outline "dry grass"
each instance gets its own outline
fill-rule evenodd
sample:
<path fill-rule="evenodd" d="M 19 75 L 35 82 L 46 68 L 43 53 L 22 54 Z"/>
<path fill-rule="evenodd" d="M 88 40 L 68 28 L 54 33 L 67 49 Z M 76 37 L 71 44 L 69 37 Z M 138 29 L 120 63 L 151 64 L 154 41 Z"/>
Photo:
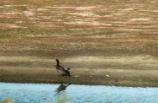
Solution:
<path fill-rule="evenodd" d="M 2 99 L 0 103 L 9 103 L 13 100 L 10 98 L 6 98 Z"/>
<path fill-rule="evenodd" d="M 66 96 L 67 95 L 63 95 L 59 97 L 54 103 L 71 103 L 67 101 L 65 101 L 66 97 Z"/>

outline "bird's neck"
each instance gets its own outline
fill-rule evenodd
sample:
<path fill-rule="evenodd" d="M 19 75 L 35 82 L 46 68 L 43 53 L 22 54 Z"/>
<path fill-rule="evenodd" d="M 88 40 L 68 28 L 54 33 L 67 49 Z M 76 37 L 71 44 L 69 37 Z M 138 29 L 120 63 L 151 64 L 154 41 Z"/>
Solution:
<path fill-rule="evenodd" d="M 59 66 L 59 61 L 57 61 L 57 66 Z"/>

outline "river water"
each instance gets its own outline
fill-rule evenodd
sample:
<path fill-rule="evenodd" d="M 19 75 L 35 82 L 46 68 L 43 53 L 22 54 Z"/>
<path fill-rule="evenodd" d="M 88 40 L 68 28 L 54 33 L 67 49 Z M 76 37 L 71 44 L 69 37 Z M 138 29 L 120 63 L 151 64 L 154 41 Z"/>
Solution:
<path fill-rule="evenodd" d="M 145 87 L 147 88 L 139 87 L 120 87 L 114 86 L 94 85 L 83 85 L 63 84 L 28 84 L 10 83 L 0 83 L 0 103 L 4 101 L 9 99 L 11 101 L 8 103 L 158 103 L 158 88 L 154 87 Z"/>

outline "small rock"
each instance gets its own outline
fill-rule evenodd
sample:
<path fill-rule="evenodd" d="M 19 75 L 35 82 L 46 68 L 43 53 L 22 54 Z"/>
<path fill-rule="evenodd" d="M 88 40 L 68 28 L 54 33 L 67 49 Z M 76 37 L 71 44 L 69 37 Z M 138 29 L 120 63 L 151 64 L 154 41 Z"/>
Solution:
<path fill-rule="evenodd" d="M 105 76 L 109 78 L 110 76 L 111 75 L 107 75 Z"/>
<path fill-rule="evenodd" d="M 72 77 L 79 77 L 79 75 L 75 75 Z"/>

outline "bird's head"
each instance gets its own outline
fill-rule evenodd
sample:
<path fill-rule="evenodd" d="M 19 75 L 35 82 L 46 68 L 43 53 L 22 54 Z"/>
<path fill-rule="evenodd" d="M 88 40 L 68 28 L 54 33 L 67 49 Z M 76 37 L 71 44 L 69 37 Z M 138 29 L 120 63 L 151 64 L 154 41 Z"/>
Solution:
<path fill-rule="evenodd" d="M 67 68 L 67 70 L 70 70 L 70 68 Z"/>

